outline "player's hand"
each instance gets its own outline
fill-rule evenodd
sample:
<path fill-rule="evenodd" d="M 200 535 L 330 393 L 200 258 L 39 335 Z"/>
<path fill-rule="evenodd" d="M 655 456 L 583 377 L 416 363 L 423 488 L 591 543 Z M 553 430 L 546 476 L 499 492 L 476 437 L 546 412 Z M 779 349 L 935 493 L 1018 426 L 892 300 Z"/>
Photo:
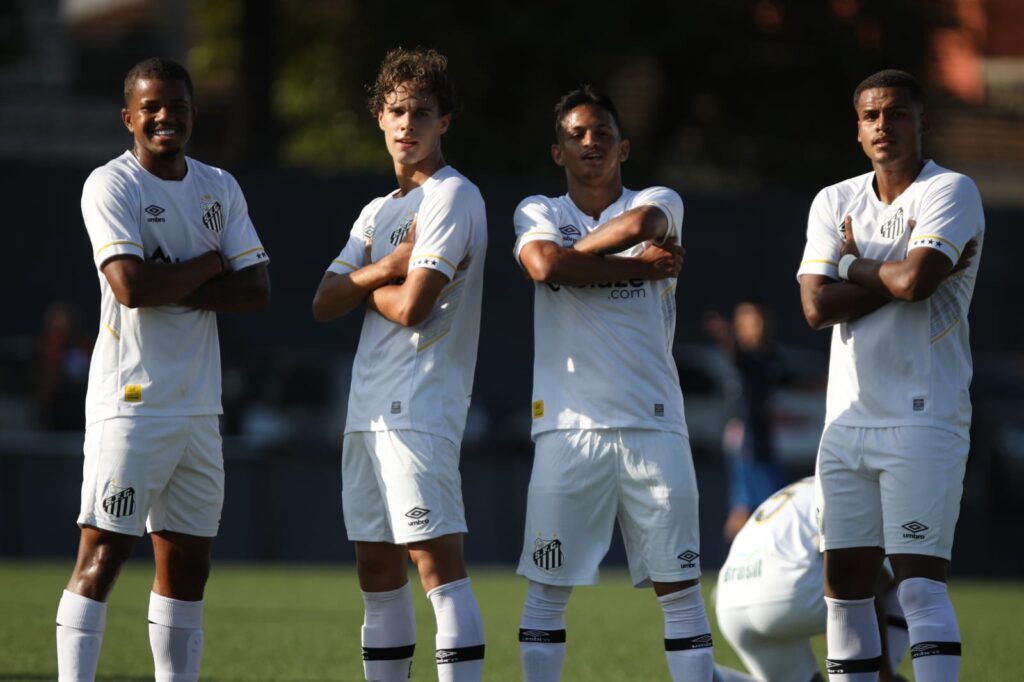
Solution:
<path fill-rule="evenodd" d="M 844 218 L 843 229 L 843 239 L 840 250 L 839 256 L 840 260 L 844 256 L 850 254 L 860 258 L 860 253 L 858 248 L 854 239 L 852 223 L 852 218 L 848 215 Z"/>
<path fill-rule="evenodd" d="M 972 239 L 967 242 L 958 260 L 949 273 L 951 275 L 962 271 L 970 266 L 972 258 L 976 255 L 977 249 L 977 242 Z"/>
<path fill-rule="evenodd" d="M 661 279 L 677 277 L 682 267 L 685 250 L 682 246 L 675 243 L 674 238 L 670 238 L 662 245 L 649 244 L 645 250 L 637 258 L 647 263 L 650 267 L 651 272 L 650 279 Z"/>

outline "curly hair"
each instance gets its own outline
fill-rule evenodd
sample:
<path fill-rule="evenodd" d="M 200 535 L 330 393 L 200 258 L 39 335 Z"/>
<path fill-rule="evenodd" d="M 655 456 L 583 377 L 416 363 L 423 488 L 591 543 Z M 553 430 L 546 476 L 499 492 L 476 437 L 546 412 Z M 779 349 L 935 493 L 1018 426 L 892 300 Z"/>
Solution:
<path fill-rule="evenodd" d="M 185 86 L 190 99 L 194 97 L 193 83 L 187 69 L 177 62 L 164 58 L 154 57 L 142 61 L 133 66 L 126 76 L 124 82 L 124 103 L 127 108 L 134 92 L 137 81 L 141 79 L 152 79 L 164 81 L 180 80 Z"/>
<path fill-rule="evenodd" d="M 437 98 L 440 116 L 454 112 L 457 106 L 454 84 L 448 73 L 448 61 L 446 57 L 434 50 L 418 47 L 409 51 L 400 47 L 388 52 L 381 64 L 374 84 L 366 89 L 369 95 L 367 104 L 371 114 L 378 115 L 384 108 L 387 96 L 404 83 L 411 83 L 415 89 Z"/>

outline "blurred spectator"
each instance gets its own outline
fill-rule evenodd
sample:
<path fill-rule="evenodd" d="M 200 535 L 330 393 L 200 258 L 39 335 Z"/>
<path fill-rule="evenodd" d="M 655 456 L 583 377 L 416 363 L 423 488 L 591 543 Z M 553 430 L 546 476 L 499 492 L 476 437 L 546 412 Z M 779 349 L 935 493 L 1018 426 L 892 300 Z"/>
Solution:
<path fill-rule="evenodd" d="M 741 391 L 737 415 L 726 424 L 723 436 L 723 450 L 727 468 L 729 512 L 723 531 L 725 538 L 730 542 L 743 526 L 753 510 L 786 482 L 786 476 L 776 458 L 771 410 L 773 389 L 784 379 L 784 366 L 778 349 L 771 336 L 771 318 L 760 302 L 745 299 L 736 306 L 731 323 L 716 312 L 707 313 L 704 323 L 705 330 L 735 366 L 740 377 Z"/>
<path fill-rule="evenodd" d="M 56 300 L 47 309 L 43 327 L 38 342 L 37 373 L 35 390 L 36 426 L 43 429 L 60 430 L 80 430 L 84 428 L 84 406 L 92 345 L 92 339 L 80 332 L 74 312 L 66 302 Z"/>

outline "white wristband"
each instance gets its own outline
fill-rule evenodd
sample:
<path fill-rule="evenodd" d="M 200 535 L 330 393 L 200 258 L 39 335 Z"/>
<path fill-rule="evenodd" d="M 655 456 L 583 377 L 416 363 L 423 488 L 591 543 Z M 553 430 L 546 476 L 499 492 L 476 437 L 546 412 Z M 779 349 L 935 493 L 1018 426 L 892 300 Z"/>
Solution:
<path fill-rule="evenodd" d="M 841 280 L 847 281 L 849 269 L 853 262 L 859 258 L 852 254 L 845 254 L 840 260 L 838 266 L 838 275 Z"/>

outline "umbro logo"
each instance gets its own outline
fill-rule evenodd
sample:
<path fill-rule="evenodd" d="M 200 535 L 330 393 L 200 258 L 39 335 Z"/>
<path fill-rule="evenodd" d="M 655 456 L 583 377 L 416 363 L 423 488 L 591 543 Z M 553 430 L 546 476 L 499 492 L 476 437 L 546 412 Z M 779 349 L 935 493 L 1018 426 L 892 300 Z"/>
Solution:
<path fill-rule="evenodd" d="M 713 646 L 713 639 L 711 634 L 707 633 L 693 638 L 691 640 L 691 648 L 695 649 L 711 647 Z"/>
<path fill-rule="evenodd" d="M 579 228 L 573 225 L 567 225 L 559 228 L 559 232 L 562 234 L 563 246 L 571 246 L 581 238 L 582 234 Z"/>
<path fill-rule="evenodd" d="M 159 216 L 166 211 L 164 208 L 154 204 L 146 207 L 144 211 L 152 217 L 147 218 L 147 222 L 152 223 L 160 223 L 165 222 L 165 219 Z"/>
<path fill-rule="evenodd" d="M 940 648 L 936 644 L 929 642 L 915 644 L 911 648 L 911 652 L 912 656 L 917 657 L 928 655 Z"/>
<path fill-rule="evenodd" d="M 430 510 L 416 506 L 409 510 L 404 515 L 411 520 L 407 524 L 411 527 L 425 526 L 430 521 L 426 518 L 430 511 Z"/>
<path fill-rule="evenodd" d="M 917 520 L 903 524 L 901 527 L 908 532 L 903 534 L 903 538 L 914 539 L 925 539 L 925 535 L 923 533 L 930 528 Z"/>
<path fill-rule="evenodd" d="M 676 556 L 681 562 L 681 568 L 691 568 L 695 567 L 695 562 L 698 557 L 699 559 L 699 554 L 691 550 L 687 550 Z"/>

